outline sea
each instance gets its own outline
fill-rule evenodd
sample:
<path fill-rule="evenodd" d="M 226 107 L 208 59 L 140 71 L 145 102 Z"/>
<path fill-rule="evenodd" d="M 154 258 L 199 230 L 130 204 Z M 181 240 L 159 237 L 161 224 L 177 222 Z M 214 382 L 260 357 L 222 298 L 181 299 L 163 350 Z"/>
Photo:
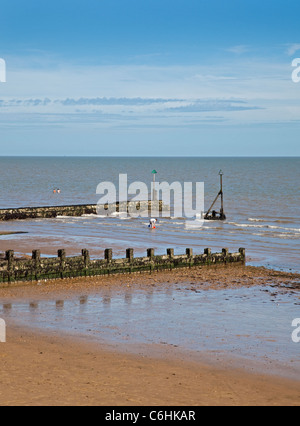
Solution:
<path fill-rule="evenodd" d="M 147 248 L 154 248 L 157 254 L 165 254 L 167 248 L 174 248 L 176 254 L 183 254 L 186 248 L 193 248 L 194 253 L 201 253 L 208 247 L 217 252 L 227 247 L 232 253 L 242 247 L 246 249 L 247 264 L 292 272 L 300 272 L 300 158 L 208 157 L 144 157 L 0 157 L 0 208 L 34 207 L 59 205 L 96 204 L 103 196 L 96 193 L 99 183 L 110 182 L 118 189 L 120 175 L 127 175 L 128 186 L 134 182 L 144 182 L 150 190 L 154 169 L 156 182 L 180 183 L 184 189 L 184 182 L 204 183 L 204 210 L 208 210 L 220 189 L 220 169 L 223 174 L 223 184 L 225 221 L 201 221 L 198 216 L 192 221 L 177 215 L 158 218 L 155 231 L 148 228 L 148 217 L 132 218 L 117 213 L 113 216 L 95 215 L 72 218 L 66 217 L 8 222 L 0 222 L 0 232 L 27 232 L 23 234 L 1 236 L 1 240 L 7 240 L 7 249 L 13 247 L 17 253 L 30 255 L 33 249 L 41 249 L 42 256 L 54 256 L 58 249 L 65 248 L 70 255 L 80 254 L 83 248 L 89 249 L 92 258 L 101 258 L 105 248 L 112 248 L 115 257 L 124 257 L 126 248 L 134 248 L 136 255 L 145 255 Z M 220 209 L 220 204 L 218 199 L 214 208 Z M 52 193 L 59 188 L 61 193 Z"/>

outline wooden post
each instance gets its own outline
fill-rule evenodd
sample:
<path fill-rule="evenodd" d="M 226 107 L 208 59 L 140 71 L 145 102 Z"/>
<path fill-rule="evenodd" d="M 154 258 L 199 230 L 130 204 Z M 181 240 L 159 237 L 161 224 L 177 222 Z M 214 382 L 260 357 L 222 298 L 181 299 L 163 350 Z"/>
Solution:
<path fill-rule="evenodd" d="M 112 249 L 105 249 L 104 255 L 105 253 L 105 258 L 109 264 L 112 260 Z"/>
<path fill-rule="evenodd" d="M 8 276 L 8 281 L 10 282 L 12 279 L 14 271 L 14 252 L 13 250 L 10 250 L 6 251 L 6 259 L 8 262 L 7 268 Z"/>
<path fill-rule="evenodd" d="M 64 278 L 64 271 L 65 265 L 66 253 L 65 249 L 61 249 L 59 250 L 58 251 L 58 258 L 60 258 L 60 277 L 63 278 Z"/>
<path fill-rule="evenodd" d="M 205 248 L 204 251 L 204 255 L 208 256 L 207 257 L 206 263 L 209 264 L 211 263 L 212 259 L 211 248 Z"/>
<path fill-rule="evenodd" d="M 245 248 L 239 248 L 239 251 L 241 259 L 241 260 L 244 264 L 246 259 Z"/>
<path fill-rule="evenodd" d="M 193 257 L 193 249 L 191 248 L 186 248 L 186 254 L 189 258 Z"/>
<path fill-rule="evenodd" d="M 154 257 L 154 255 L 155 251 L 154 248 L 150 248 L 148 249 L 147 250 L 147 257 L 151 258 L 151 261 Z"/>
<path fill-rule="evenodd" d="M 167 251 L 167 255 L 171 258 L 175 257 L 174 256 L 174 249 L 172 248 L 168 248 Z"/>
<path fill-rule="evenodd" d="M 83 249 L 82 252 L 83 259 L 85 268 L 87 269 L 88 268 L 90 263 L 90 259 L 89 250 L 85 249 Z"/>
<path fill-rule="evenodd" d="M 33 271 L 34 271 L 33 275 L 34 275 L 36 280 L 40 279 L 39 278 L 40 270 L 40 258 L 41 254 L 40 250 L 33 250 L 32 253 Z"/>
<path fill-rule="evenodd" d="M 134 260 L 134 250 L 133 248 L 129 248 L 127 249 L 126 250 L 126 257 L 130 263 L 131 262 Z"/>

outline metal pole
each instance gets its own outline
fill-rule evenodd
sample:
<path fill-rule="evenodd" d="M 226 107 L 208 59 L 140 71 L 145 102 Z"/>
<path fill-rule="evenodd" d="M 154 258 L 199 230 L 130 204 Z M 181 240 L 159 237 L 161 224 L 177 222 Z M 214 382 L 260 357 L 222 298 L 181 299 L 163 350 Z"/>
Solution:
<path fill-rule="evenodd" d="M 221 216 L 223 216 L 223 191 L 222 178 L 223 174 L 221 170 L 220 172 L 220 186 L 221 202 L 221 212 L 220 210 Z"/>
<path fill-rule="evenodd" d="M 220 177 L 220 189 L 221 201 L 220 218 L 222 220 L 226 219 L 226 217 L 224 213 L 223 196 L 223 183 L 222 181 L 223 173 L 221 169 L 219 173 Z"/>
<path fill-rule="evenodd" d="M 156 198 L 155 180 L 155 176 L 157 173 L 157 171 L 155 170 L 152 171 L 153 177 L 153 187 L 152 200 L 155 201 L 156 201 L 157 196 Z"/>

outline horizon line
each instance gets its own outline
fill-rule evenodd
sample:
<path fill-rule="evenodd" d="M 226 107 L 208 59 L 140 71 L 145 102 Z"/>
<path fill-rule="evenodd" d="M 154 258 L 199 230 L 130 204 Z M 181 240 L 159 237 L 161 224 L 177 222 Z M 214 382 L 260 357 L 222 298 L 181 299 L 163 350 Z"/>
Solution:
<path fill-rule="evenodd" d="M 300 158 L 300 155 L 291 156 L 289 155 L 248 155 L 250 156 L 244 155 L 226 155 L 220 156 L 216 155 L 192 156 L 170 155 L 172 156 L 164 155 L 157 156 L 137 155 L 126 155 L 122 156 L 110 155 L 0 155 L 0 158 L 61 158 L 159 158 L 219 158 Z"/>

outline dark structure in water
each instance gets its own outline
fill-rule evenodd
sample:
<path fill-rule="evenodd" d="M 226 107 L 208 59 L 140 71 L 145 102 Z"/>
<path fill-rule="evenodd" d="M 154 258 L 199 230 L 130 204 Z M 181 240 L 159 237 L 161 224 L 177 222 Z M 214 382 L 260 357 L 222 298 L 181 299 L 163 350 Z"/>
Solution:
<path fill-rule="evenodd" d="M 209 209 L 204 215 L 204 219 L 209 220 L 225 220 L 226 216 L 224 212 L 223 199 L 223 186 L 222 179 L 223 173 L 221 169 L 219 173 L 220 177 L 220 190 L 212 204 Z M 221 204 L 220 211 L 217 211 L 213 208 L 219 197 L 221 198 Z"/>

